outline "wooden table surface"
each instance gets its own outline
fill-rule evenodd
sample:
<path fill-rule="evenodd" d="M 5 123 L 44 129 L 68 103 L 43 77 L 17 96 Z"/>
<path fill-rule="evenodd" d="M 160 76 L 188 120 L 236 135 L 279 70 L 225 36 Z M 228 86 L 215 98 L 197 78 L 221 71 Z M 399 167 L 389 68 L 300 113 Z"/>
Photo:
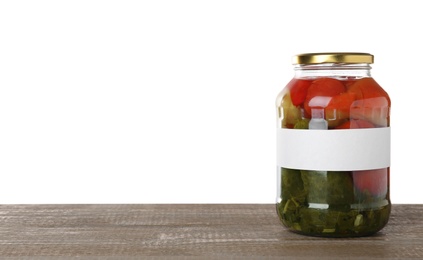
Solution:
<path fill-rule="evenodd" d="M 289 232 L 279 223 L 274 204 L 127 204 L 71 205 L 64 205 L 0 205 L 0 259 L 170 259 L 359 259 L 423 259 L 423 205 L 393 205 L 390 221 L 382 231 L 370 237 L 344 239 L 308 237 Z"/>

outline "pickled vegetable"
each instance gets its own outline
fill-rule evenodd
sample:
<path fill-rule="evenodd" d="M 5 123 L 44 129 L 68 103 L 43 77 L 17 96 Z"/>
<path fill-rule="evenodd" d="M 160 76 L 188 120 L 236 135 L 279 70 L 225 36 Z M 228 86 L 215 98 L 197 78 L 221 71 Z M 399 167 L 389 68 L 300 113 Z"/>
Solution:
<path fill-rule="evenodd" d="M 297 106 L 301 105 L 304 101 L 306 97 L 308 92 L 308 88 L 309 88 L 312 81 L 308 80 L 294 79 L 288 84 L 287 88 L 291 91 L 290 92 L 292 103 L 293 105 Z"/>
<path fill-rule="evenodd" d="M 299 169 L 290 169 L 281 167 L 280 172 L 280 197 L 277 203 L 277 213 L 283 224 L 293 231 L 309 235 L 333 237 L 345 237 L 371 235 L 382 229 L 388 221 L 391 208 L 389 193 L 389 168 L 375 169 L 360 171 L 318 171 Z M 293 79 L 288 85 L 278 105 L 280 123 L 281 128 L 302 129 L 313 128 L 311 123 L 316 115 L 325 122 L 329 131 L 341 131 L 345 129 L 389 127 L 389 118 L 390 100 L 388 94 L 371 78 L 349 78 L 341 79 L 320 77 L 313 79 Z"/>
<path fill-rule="evenodd" d="M 311 110 L 324 110 L 324 118 L 328 123 L 329 129 L 346 129 L 348 125 L 352 128 L 360 128 L 383 127 L 389 126 L 389 116 L 390 100 L 388 95 L 377 83 L 374 79 L 368 78 L 341 80 L 330 78 L 320 78 L 313 80 L 293 79 L 287 86 L 287 91 L 278 105 L 280 117 L 283 121 L 281 125 L 284 128 L 294 128 L 295 124 L 304 119 L 311 119 L 313 114 Z M 304 124 L 299 128 L 304 130 Z M 361 122 L 359 126 L 356 125 L 357 122 Z"/>
<path fill-rule="evenodd" d="M 283 97 L 283 104 L 281 108 L 282 112 L 280 112 L 283 117 L 282 124 L 282 128 L 293 128 L 296 123 L 300 120 L 301 120 L 301 111 L 299 107 L 293 105 L 289 94 L 288 94 Z"/>
<path fill-rule="evenodd" d="M 295 232 L 304 233 L 319 236 L 342 237 L 370 235 L 377 232 L 385 226 L 388 220 L 390 212 L 387 190 L 379 189 L 370 183 L 383 183 L 377 187 L 387 187 L 386 183 L 388 171 L 380 170 L 378 175 L 371 175 L 365 172 L 361 173 L 372 176 L 370 182 L 363 181 L 361 176 L 356 179 L 358 175 L 350 171 L 341 172 L 321 171 L 309 171 L 281 168 L 281 201 L 277 203 L 277 212 L 281 221 Z"/>
<path fill-rule="evenodd" d="M 343 93 L 346 89 L 344 85 L 339 81 L 335 79 L 329 78 L 320 78 L 313 81 L 308 89 L 306 97 L 304 101 L 304 108 L 308 115 L 312 115 L 311 110 L 315 108 L 325 108 L 332 99 L 334 97 Z"/>

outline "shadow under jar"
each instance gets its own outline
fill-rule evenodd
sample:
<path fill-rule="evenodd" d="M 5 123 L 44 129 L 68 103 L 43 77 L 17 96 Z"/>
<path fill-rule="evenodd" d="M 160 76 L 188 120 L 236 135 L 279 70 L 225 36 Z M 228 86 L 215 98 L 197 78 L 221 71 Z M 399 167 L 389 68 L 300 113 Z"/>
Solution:
<path fill-rule="evenodd" d="M 281 222 L 292 231 L 311 236 L 340 237 L 368 236 L 380 231 L 387 223 L 390 215 L 391 205 L 389 194 L 390 136 L 390 99 L 386 91 L 371 77 L 370 66 L 373 62 L 373 55 L 366 53 L 307 53 L 295 56 L 293 60 L 295 76 L 279 94 L 276 99 L 277 117 L 277 181 L 278 185 L 276 209 Z"/>

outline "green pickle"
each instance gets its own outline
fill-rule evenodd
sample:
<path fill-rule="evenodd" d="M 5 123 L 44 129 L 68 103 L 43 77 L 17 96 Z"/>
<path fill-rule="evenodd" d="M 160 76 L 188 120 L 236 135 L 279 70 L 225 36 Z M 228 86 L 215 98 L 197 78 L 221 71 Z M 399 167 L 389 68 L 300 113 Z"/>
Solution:
<path fill-rule="evenodd" d="M 354 188 L 353 175 L 351 171 L 313 171 L 282 168 L 280 169 L 281 178 L 280 197 L 276 206 L 278 215 L 283 224 L 293 231 L 300 233 L 314 236 L 337 237 L 341 237 L 364 236 L 374 234 L 383 228 L 388 221 L 390 213 L 390 207 L 389 198 L 371 195 L 371 194 L 359 191 Z"/>

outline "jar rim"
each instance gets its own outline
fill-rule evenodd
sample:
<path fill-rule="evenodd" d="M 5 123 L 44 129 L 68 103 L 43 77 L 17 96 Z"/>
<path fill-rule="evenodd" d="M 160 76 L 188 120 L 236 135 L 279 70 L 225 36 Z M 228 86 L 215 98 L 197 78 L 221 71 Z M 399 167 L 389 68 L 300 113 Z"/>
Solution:
<path fill-rule="evenodd" d="M 321 53 L 306 53 L 295 55 L 292 59 L 292 64 L 296 65 L 297 64 L 312 64 L 333 63 L 339 63 L 354 64 L 361 63 L 372 64 L 374 61 L 374 57 L 371 53 L 351 52 L 323 52 Z"/>

